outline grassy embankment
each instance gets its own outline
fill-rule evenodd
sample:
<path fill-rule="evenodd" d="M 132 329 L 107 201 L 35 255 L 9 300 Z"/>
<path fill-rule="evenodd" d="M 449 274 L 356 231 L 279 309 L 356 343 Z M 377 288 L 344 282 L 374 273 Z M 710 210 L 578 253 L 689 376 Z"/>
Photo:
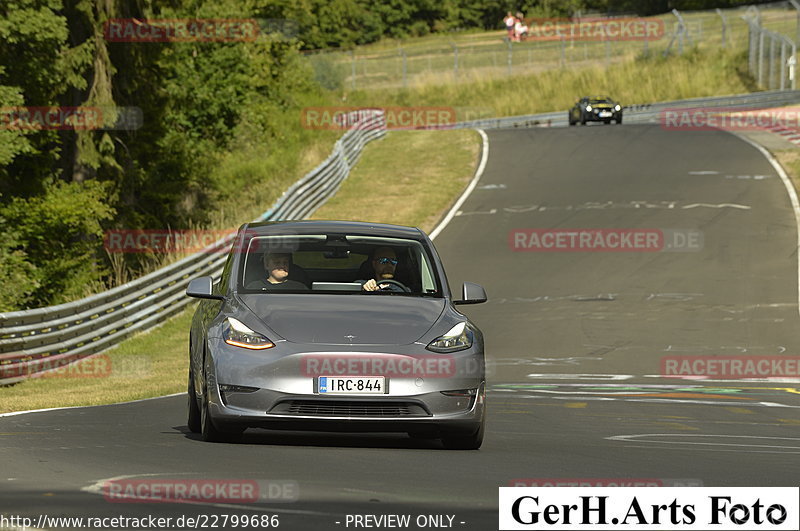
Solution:
<path fill-rule="evenodd" d="M 746 92 L 753 87 L 742 72 L 746 65 L 742 55 L 719 53 L 694 53 L 668 59 L 658 58 L 578 71 L 556 71 L 526 78 L 485 80 L 450 86 L 421 86 L 415 89 L 352 93 L 347 104 L 382 105 L 447 105 L 489 109 L 494 116 L 566 109 L 577 95 L 588 92 L 605 92 L 627 103 Z M 471 131 L 391 132 L 386 139 L 369 144 L 359 164 L 333 200 L 316 214 L 318 218 L 357 219 L 419 226 L 428 230 L 455 199 L 471 176 L 476 163 L 479 144 L 478 135 Z M 132 338 L 107 353 L 112 369 L 105 378 L 62 377 L 38 378 L 11 387 L 0 388 L 0 412 L 60 406 L 103 404 L 181 392 L 185 389 L 188 327 L 193 310 L 192 306 L 160 327 Z M 245 205 L 231 198 L 231 211 L 220 216 L 220 224 L 235 218 L 237 223 L 253 217 L 280 195 L 291 180 L 284 176 L 278 181 L 270 179 L 260 164 L 268 154 L 258 154 L 256 147 L 243 147 L 238 153 L 252 150 L 257 156 L 250 160 L 233 161 L 227 166 L 233 179 L 250 179 L 261 192 L 254 192 Z M 305 169 L 309 169 L 329 152 L 330 145 L 320 141 L 306 150 Z"/>

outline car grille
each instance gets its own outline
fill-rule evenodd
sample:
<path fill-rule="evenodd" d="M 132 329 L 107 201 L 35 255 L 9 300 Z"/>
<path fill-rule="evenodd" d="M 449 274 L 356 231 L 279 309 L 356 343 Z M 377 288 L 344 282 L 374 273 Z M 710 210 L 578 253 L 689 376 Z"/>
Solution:
<path fill-rule="evenodd" d="M 274 414 L 321 417 L 423 417 L 431 415 L 419 404 L 408 402 L 366 401 L 327 400 L 293 400 L 278 404 L 269 413 Z"/>

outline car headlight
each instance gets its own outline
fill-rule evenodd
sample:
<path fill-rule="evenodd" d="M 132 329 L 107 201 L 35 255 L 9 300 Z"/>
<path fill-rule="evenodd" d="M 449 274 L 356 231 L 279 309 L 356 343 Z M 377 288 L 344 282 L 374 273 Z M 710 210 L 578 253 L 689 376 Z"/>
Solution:
<path fill-rule="evenodd" d="M 588 112 L 592 111 L 592 107 L 591 105 L 587 105 L 586 107 L 586 111 Z"/>
<path fill-rule="evenodd" d="M 466 349 L 472 347 L 474 336 L 472 330 L 468 327 L 466 322 L 460 322 L 449 330 L 448 332 L 432 341 L 427 345 L 426 349 L 436 352 L 453 352 Z"/>
<path fill-rule="evenodd" d="M 617 111 L 620 111 L 621 110 L 621 106 L 618 104 L 613 108 Z"/>
<path fill-rule="evenodd" d="M 248 349 L 257 350 L 261 350 L 271 348 L 275 346 L 268 338 L 263 335 L 252 330 L 240 321 L 232 317 L 226 318 L 226 325 L 223 334 L 224 340 L 227 344 Z"/>

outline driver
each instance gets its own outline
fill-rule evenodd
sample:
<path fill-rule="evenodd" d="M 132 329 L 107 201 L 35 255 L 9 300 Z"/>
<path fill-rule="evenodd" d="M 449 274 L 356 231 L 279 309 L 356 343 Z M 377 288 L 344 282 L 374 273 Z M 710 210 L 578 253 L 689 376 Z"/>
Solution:
<path fill-rule="evenodd" d="M 362 290 L 367 291 L 385 291 L 406 292 L 407 290 L 395 283 L 387 283 L 381 284 L 380 280 L 393 280 L 397 282 L 394 278 L 398 262 L 395 251 L 388 247 L 379 247 L 373 251 L 370 262 L 371 267 L 374 274 L 374 278 L 364 281 L 362 285 Z"/>

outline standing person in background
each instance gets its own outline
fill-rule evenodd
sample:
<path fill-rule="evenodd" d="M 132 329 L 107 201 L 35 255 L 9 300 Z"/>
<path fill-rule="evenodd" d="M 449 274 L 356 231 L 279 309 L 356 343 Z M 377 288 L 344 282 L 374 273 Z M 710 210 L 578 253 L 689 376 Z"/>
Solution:
<path fill-rule="evenodd" d="M 523 15 L 521 12 L 517 12 L 515 19 L 514 30 L 514 42 L 520 42 L 523 38 L 527 36 L 528 30 L 528 26 L 525 24 Z"/>
<path fill-rule="evenodd" d="M 507 36 L 509 40 L 513 40 L 514 38 L 516 20 L 510 11 L 509 11 L 503 21 L 506 27 L 507 31 Z"/>

